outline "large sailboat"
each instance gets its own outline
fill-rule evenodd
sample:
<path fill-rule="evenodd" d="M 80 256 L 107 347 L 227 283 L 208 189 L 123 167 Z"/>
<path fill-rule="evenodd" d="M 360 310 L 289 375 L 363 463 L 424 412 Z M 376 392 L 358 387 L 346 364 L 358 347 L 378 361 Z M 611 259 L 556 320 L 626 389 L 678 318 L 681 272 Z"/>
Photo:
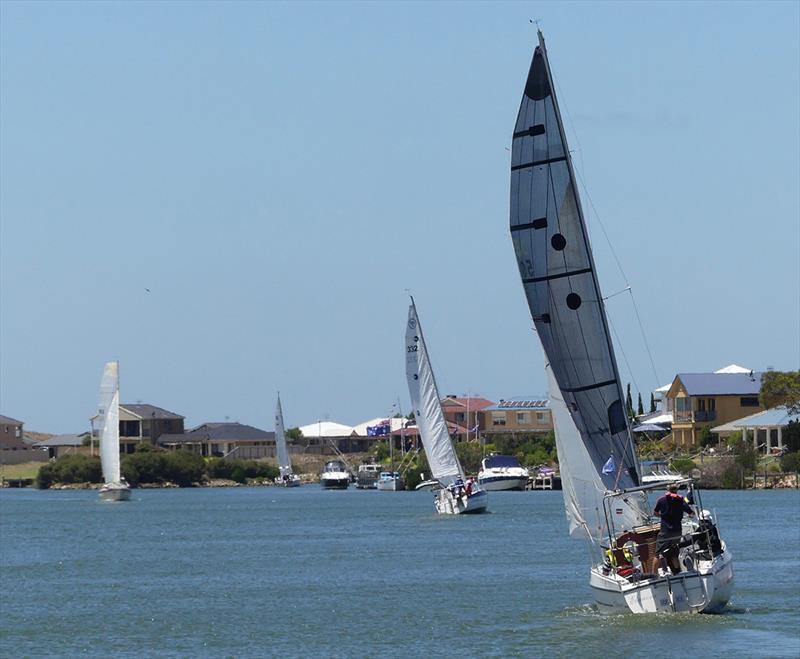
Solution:
<path fill-rule="evenodd" d="M 105 501 L 126 501 L 130 499 L 131 493 L 128 483 L 121 477 L 119 433 L 119 363 L 115 361 L 106 363 L 101 381 L 99 396 L 97 421 L 100 429 L 100 449 L 101 465 L 104 483 L 99 492 L 100 498 Z"/>
<path fill-rule="evenodd" d="M 406 372 L 411 402 L 417 425 L 432 475 L 438 486 L 434 491 L 434 501 L 437 512 L 443 514 L 478 513 L 486 511 L 488 497 L 486 491 L 480 488 L 476 482 L 467 481 L 448 430 L 413 298 L 410 304 L 405 338 Z"/>
<path fill-rule="evenodd" d="M 680 483 L 695 515 L 683 519 L 681 540 L 672 549 L 679 552 L 670 565 L 657 554 L 658 520 L 648 502 L 648 493 L 666 488 L 665 483 L 642 485 L 641 473 L 623 404 L 622 388 L 566 138 L 553 85 L 544 39 L 539 31 L 539 44 L 535 49 L 513 135 L 511 174 L 510 228 L 521 277 L 533 321 L 544 350 L 565 504 L 572 536 L 585 538 L 593 549 L 589 582 L 599 609 L 606 612 L 716 612 L 726 605 L 733 587 L 732 559 L 710 513 L 702 508 L 699 492 L 689 478 Z"/>
<path fill-rule="evenodd" d="M 293 473 L 291 462 L 286 442 L 285 431 L 281 404 L 279 394 L 276 405 L 275 420 L 275 437 L 278 465 L 280 473 L 278 478 L 276 478 L 276 484 L 288 487 L 293 487 L 301 485 L 301 479 L 297 475 Z"/>

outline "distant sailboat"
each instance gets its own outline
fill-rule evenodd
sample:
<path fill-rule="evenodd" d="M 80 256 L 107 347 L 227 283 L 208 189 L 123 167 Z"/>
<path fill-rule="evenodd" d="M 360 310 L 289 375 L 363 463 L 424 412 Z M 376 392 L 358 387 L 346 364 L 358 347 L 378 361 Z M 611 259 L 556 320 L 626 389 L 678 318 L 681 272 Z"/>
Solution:
<path fill-rule="evenodd" d="M 466 482 L 466 477 L 455 450 L 442 409 L 440 400 L 415 305 L 412 297 L 407 321 L 405 346 L 407 379 L 412 406 L 433 479 L 438 482 L 438 489 L 434 490 L 436 512 L 444 514 L 477 513 L 487 510 L 488 494 L 472 481 Z"/>
<path fill-rule="evenodd" d="M 610 612 L 694 612 L 719 610 L 728 602 L 733 586 L 732 559 L 709 512 L 702 509 L 700 494 L 688 478 L 680 482 L 697 517 L 684 519 L 681 540 L 673 542 L 674 536 L 659 536 L 659 519 L 651 515 L 646 494 L 667 484 L 641 485 L 641 472 L 624 410 L 622 389 L 602 298 L 548 62 L 543 35 L 539 32 L 539 46 L 535 49 L 513 135 L 511 174 L 511 233 L 529 309 L 546 356 L 546 366 L 565 504 L 571 535 L 587 539 L 594 553 L 589 582 L 600 610 Z M 658 540 L 671 544 L 669 570 L 658 554 Z"/>
<path fill-rule="evenodd" d="M 100 447 L 101 465 L 104 483 L 99 492 L 100 498 L 105 501 L 126 501 L 130 499 L 131 493 L 129 485 L 121 476 L 120 459 L 119 428 L 119 363 L 115 361 L 106 363 L 102 377 L 99 395 L 98 416 L 100 431 Z"/>
<path fill-rule="evenodd" d="M 286 442 L 285 431 L 281 404 L 279 394 L 276 405 L 275 420 L 275 436 L 277 457 L 280 474 L 276 480 L 276 484 L 291 487 L 299 486 L 301 483 L 300 477 L 293 473 L 291 462 Z"/>

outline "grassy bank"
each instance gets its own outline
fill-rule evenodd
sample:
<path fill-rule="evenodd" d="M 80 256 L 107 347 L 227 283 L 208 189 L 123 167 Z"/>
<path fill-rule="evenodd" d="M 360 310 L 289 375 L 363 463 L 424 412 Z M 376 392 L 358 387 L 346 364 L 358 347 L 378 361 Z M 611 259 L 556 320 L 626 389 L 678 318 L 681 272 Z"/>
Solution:
<path fill-rule="evenodd" d="M 8 480 L 21 479 L 35 479 L 42 465 L 47 464 L 46 462 L 28 462 L 15 465 L 0 465 L 0 479 Z"/>

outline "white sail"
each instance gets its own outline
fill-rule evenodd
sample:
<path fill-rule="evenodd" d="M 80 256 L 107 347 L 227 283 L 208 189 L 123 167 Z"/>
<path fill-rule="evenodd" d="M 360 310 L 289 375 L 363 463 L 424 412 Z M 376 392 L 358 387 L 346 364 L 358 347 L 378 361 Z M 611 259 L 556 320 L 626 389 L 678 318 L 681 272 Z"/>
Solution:
<path fill-rule="evenodd" d="M 413 298 L 409 310 L 406 332 L 406 371 L 411 402 L 415 415 L 418 429 L 433 478 L 437 480 L 445 487 L 453 483 L 459 478 L 464 479 L 464 474 L 456 453 L 441 406 L 440 400 Z"/>
<path fill-rule="evenodd" d="M 606 525 L 602 499 L 607 491 L 581 438 L 580 433 L 567 407 L 549 364 L 545 368 L 548 380 L 550 404 L 552 413 L 565 507 L 572 537 L 593 539 L 598 542 L 603 535 Z M 617 529 L 631 529 L 646 522 L 642 506 L 646 504 L 642 495 L 632 495 L 626 500 L 617 499 L 609 513 L 614 516 L 614 524 Z"/>
<path fill-rule="evenodd" d="M 102 473 L 105 483 L 119 483 L 121 478 L 120 465 L 119 438 L 119 365 L 117 361 L 106 363 L 101 382 L 98 407 L 100 433 L 100 449 Z"/>
<path fill-rule="evenodd" d="M 281 405 L 279 396 L 278 396 L 275 415 L 275 435 L 277 458 L 281 477 L 292 474 L 292 468 L 286 443 L 284 424 Z"/>

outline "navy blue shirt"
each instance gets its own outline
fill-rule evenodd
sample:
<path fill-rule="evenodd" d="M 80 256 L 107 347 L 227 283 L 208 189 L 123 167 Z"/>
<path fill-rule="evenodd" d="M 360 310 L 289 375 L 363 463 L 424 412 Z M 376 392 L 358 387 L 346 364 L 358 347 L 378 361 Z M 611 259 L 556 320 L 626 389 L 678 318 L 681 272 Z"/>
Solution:
<path fill-rule="evenodd" d="M 682 528 L 683 512 L 692 513 L 692 509 L 680 495 L 672 493 L 667 493 L 657 500 L 654 511 L 661 516 L 661 533 L 672 535 L 680 535 Z"/>

